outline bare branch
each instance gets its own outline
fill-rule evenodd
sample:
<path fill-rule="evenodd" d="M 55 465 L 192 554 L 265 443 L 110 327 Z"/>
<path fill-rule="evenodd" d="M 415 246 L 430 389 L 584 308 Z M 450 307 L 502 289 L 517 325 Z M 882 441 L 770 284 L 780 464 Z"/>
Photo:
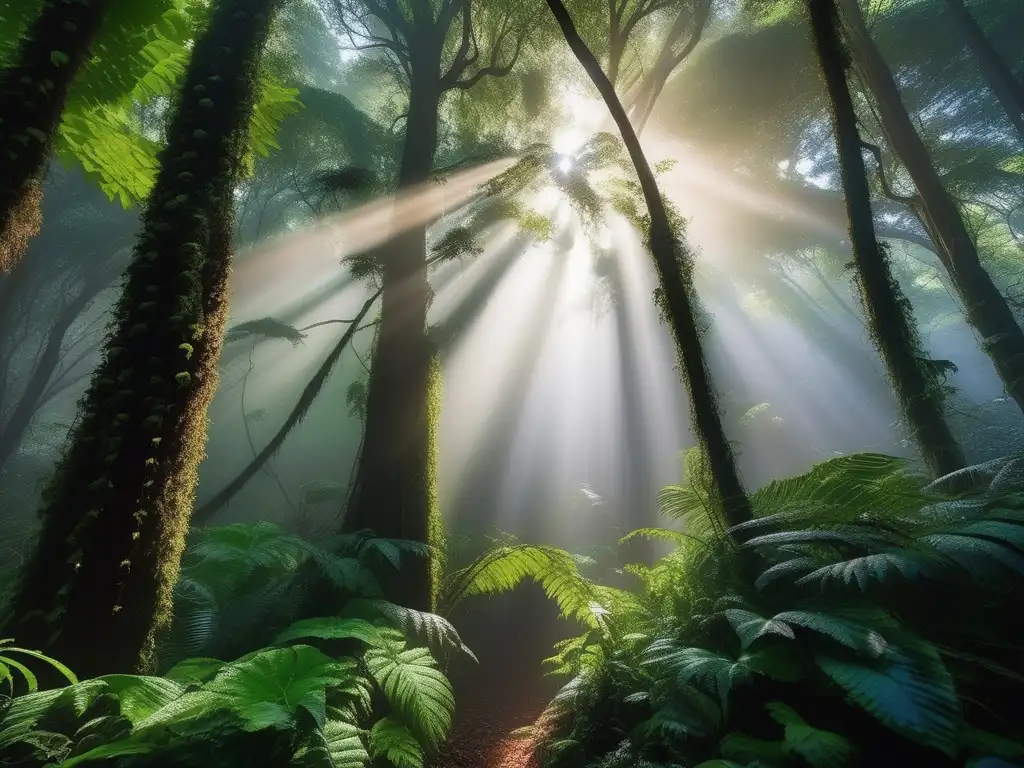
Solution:
<path fill-rule="evenodd" d="M 899 195 L 893 191 L 885 175 L 881 149 L 876 145 L 861 139 L 861 146 L 869 151 L 875 158 L 877 165 L 877 174 L 882 190 L 886 197 L 896 202 L 912 206 L 916 206 L 919 201 L 918 195 L 908 196 Z"/>

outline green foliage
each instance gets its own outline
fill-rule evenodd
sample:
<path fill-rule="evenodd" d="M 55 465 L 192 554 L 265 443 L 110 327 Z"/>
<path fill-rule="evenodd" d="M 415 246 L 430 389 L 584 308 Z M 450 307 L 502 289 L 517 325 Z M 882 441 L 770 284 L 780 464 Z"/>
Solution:
<path fill-rule="evenodd" d="M 19 656 L 43 662 L 56 670 L 64 677 L 73 684 L 78 682 L 74 674 L 65 666 L 58 661 L 37 651 L 21 648 L 13 645 L 14 638 L 2 638 L 0 642 L 0 683 L 6 683 L 10 694 L 14 696 L 16 684 L 15 672 L 22 677 L 30 693 L 38 690 L 38 681 L 31 668 L 23 661 L 15 657 Z"/>
<path fill-rule="evenodd" d="M 69 766 L 98 763 L 124 765 L 201 765 L 201 751 L 215 742 L 219 758 L 229 762 L 254 749 L 276 764 L 364 768 L 381 756 L 397 766 L 422 766 L 449 734 L 454 708 L 452 687 L 427 648 L 409 644 L 397 626 L 410 626 L 410 640 L 424 627 L 430 627 L 435 640 L 444 636 L 443 646 L 467 650 L 450 624 L 440 617 L 422 613 L 410 618 L 406 609 L 366 598 L 345 600 L 339 610 L 367 617 L 328 616 L 297 621 L 278 633 L 267 646 L 241 655 L 230 663 L 207 657 L 183 659 L 162 676 L 110 675 L 79 683 L 57 662 L 45 659 L 69 676 L 71 687 L 19 696 L 0 717 L 0 762 L 15 756 Z M 329 570 L 338 568 L 346 552 L 366 567 L 394 567 L 404 553 L 423 556 L 422 544 L 375 538 L 369 533 L 336 537 L 319 548 L 265 523 L 206 529 L 190 543 L 186 577 L 210 590 L 243 597 L 255 573 L 295 574 L 307 561 Z M 231 589 L 213 587 L 216 579 L 201 580 L 212 573 L 222 576 Z M 348 655 L 331 654 L 302 640 L 337 649 L 348 649 Z"/>
<path fill-rule="evenodd" d="M 752 536 L 739 548 L 722 525 L 699 452 L 690 452 L 685 461 L 686 482 L 662 492 L 662 512 L 686 525 L 685 532 L 653 529 L 630 534 L 656 536 L 677 546 L 653 567 L 625 566 L 640 582 L 640 591 L 624 599 L 620 592 L 587 583 L 599 623 L 584 622 L 586 633 L 556 646 L 555 673 L 573 678 L 540 719 L 546 746 L 541 746 L 545 766 L 639 764 L 653 754 L 679 765 L 839 766 L 882 759 L 893 750 L 926 762 L 1002 759 L 1016 749 L 1012 731 L 994 712 L 1021 694 L 1024 677 L 1014 650 L 1001 650 L 1013 621 L 1014 591 L 1021 587 L 1018 557 L 1024 549 L 1024 498 L 1013 492 L 981 491 L 968 498 L 949 499 L 924 490 L 902 460 L 871 453 L 842 457 L 819 464 L 802 476 L 771 482 L 751 496 L 757 518 L 742 527 Z M 752 565 L 740 566 L 749 551 L 758 553 Z M 991 742 L 973 736 L 978 730 L 995 735 Z"/>

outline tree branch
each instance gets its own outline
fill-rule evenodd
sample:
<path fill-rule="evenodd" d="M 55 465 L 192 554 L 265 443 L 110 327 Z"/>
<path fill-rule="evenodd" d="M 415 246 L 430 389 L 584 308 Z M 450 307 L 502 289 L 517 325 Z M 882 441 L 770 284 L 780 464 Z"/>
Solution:
<path fill-rule="evenodd" d="M 919 198 L 916 194 L 912 196 L 903 196 L 898 194 L 893 191 L 885 175 L 881 149 L 876 145 L 861 139 L 861 146 L 869 151 L 875 158 L 877 165 L 877 174 L 882 190 L 886 197 L 893 201 L 911 206 L 917 206 Z"/>

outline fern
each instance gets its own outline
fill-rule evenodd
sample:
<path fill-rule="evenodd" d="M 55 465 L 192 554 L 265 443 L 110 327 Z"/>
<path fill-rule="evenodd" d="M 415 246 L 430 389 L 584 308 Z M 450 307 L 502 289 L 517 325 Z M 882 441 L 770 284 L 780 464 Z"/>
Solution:
<path fill-rule="evenodd" d="M 15 691 L 15 678 L 11 670 L 18 672 L 24 680 L 30 693 L 38 690 L 38 681 L 32 670 L 25 663 L 11 656 L 12 654 L 27 657 L 41 661 L 53 668 L 72 684 L 78 683 L 77 679 L 70 669 L 55 659 L 37 651 L 13 646 L 14 638 L 2 638 L 0 642 L 0 681 L 7 683 L 11 696 Z"/>
<path fill-rule="evenodd" d="M 423 750 L 416 738 L 408 728 L 400 721 L 393 717 L 386 717 L 375 723 L 370 733 L 369 741 L 371 757 L 387 759 L 395 768 L 422 768 L 424 761 L 424 755 Z"/>
<path fill-rule="evenodd" d="M 920 644 L 912 648 L 891 648 L 873 664 L 855 663 L 823 655 L 816 657 L 817 665 L 845 691 L 851 700 L 888 727 L 924 745 L 953 756 L 956 750 L 955 741 L 960 722 L 960 708 L 952 678 L 932 646 Z"/>
<path fill-rule="evenodd" d="M 463 642 L 454 626 L 445 618 L 436 614 L 419 611 L 382 600 L 357 598 L 347 602 L 343 611 L 351 615 L 362 615 L 374 618 L 381 617 L 411 640 L 422 641 L 433 650 L 442 654 L 452 651 L 461 652 L 477 662 L 475 654 Z"/>
<path fill-rule="evenodd" d="M 579 572 L 576 561 L 568 552 L 553 547 L 522 544 L 492 548 L 467 567 L 451 574 L 442 586 L 439 602 L 449 611 L 462 600 L 473 595 L 492 595 L 510 591 L 528 577 L 539 583 L 547 596 L 556 602 L 563 616 L 575 618 L 590 627 L 597 628 L 598 624 L 591 606 L 596 602 L 591 585 Z"/>
<path fill-rule="evenodd" d="M 369 649 L 365 656 L 367 668 L 384 693 L 393 709 L 412 732 L 430 748 L 436 748 L 446 737 L 451 726 L 454 704 L 452 688 L 446 677 L 439 671 L 429 651 L 423 648 L 406 648 L 403 641 L 391 641 L 378 648 Z"/>

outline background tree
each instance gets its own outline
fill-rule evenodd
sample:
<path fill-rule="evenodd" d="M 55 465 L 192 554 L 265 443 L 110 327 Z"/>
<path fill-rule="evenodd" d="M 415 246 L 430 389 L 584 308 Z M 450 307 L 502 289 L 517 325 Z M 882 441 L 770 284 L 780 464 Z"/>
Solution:
<path fill-rule="evenodd" d="M 967 319 L 980 335 L 983 347 L 992 360 L 1009 395 L 1024 409 L 1024 335 L 1007 302 L 981 262 L 976 244 L 955 201 L 946 189 L 906 109 L 893 76 L 868 30 L 861 10 L 856 0 L 842 0 L 841 8 L 848 25 L 851 51 L 878 107 L 881 124 L 886 136 L 914 183 L 916 194 L 908 201 L 939 250 L 939 256 L 964 305 Z"/>
<path fill-rule="evenodd" d="M 939 478 L 964 467 L 963 453 L 945 421 L 942 396 L 934 372 L 928 370 L 917 336 L 912 310 L 890 271 L 886 250 L 878 242 L 875 235 L 868 182 L 861 151 L 862 145 L 857 128 L 856 114 L 847 84 L 845 55 L 837 29 L 835 8 L 830 0 L 810 0 L 808 7 L 816 48 L 832 106 L 832 117 L 850 225 L 850 235 L 863 303 L 873 338 L 884 361 L 911 431 L 931 471 Z"/>
<path fill-rule="evenodd" d="M 648 212 L 646 236 L 659 276 L 665 312 L 673 329 L 691 402 L 694 422 L 705 451 L 727 525 L 734 526 L 748 521 L 751 515 L 749 503 L 739 477 L 731 447 L 723 429 L 715 396 L 705 363 L 695 310 L 686 279 L 687 248 L 678 235 L 681 222 L 671 223 L 656 181 L 612 84 L 577 32 L 570 15 L 560 0 L 548 0 L 548 4 L 573 52 L 599 91 L 619 129 L 636 172 Z"/>
<path fill-rule="evenodd" d="M 345 515 L 345 530 L 373 529 L 381 536 L 438 542 L 433 437 L 440 382 L 434 351 L 426 335 L 426 315 L 431 296 L 426 274 L 426 230 L 421 226 L 398 232 L 380 255 L 383 288 L 380 326 L 372 363 L 366 399 L 365 437 Z M 414 4 L 410 10 L 395 0 L 335 0 L 336 21 L 367 46 L 383 49 L 403 79 L 409 97 L 404 114 L 405 135 L 397 179 L 399 194 L 429 181 L 438 145 L 438 123 L 443 96 L 451 91 L 470 89 L 485 78 L 509 75 L 527 42 L 529 16 L 522 2 L 483 3 L 472 0 L 443 0 L 437 6 Z M 426 572 L 403 577 L 403 594 L 396 593 L 395 600 L 423 610 L 430 606 L 431 583 Z M 420 561 L 410 560 L 409 568 L 427 567 Z"/>

